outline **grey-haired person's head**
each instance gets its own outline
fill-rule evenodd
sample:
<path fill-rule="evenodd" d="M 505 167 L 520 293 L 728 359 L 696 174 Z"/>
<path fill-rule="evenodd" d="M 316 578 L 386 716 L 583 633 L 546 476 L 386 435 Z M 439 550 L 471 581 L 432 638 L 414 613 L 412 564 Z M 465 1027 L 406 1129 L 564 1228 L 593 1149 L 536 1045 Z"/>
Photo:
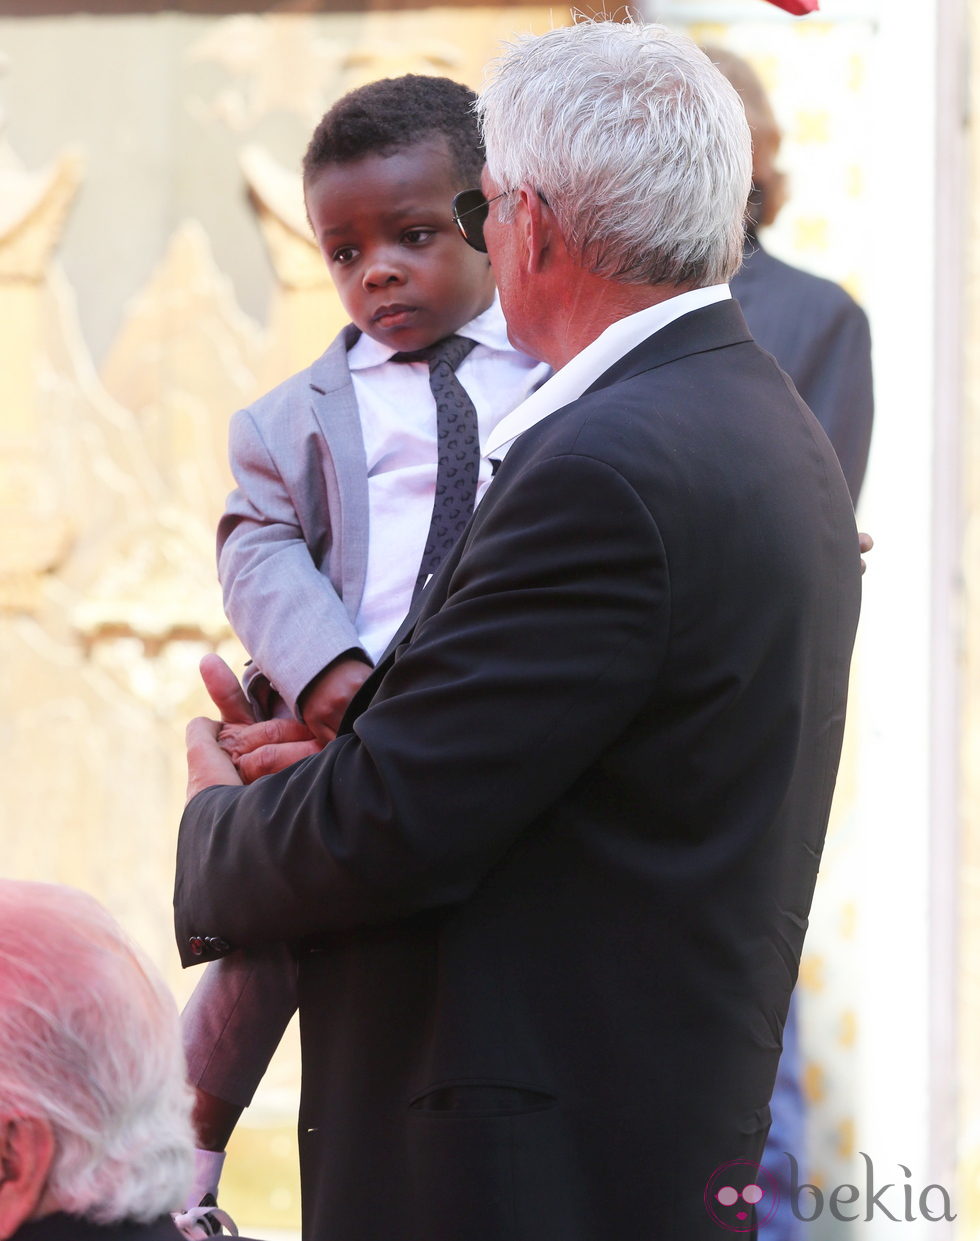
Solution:
<path fill-rule="evenodd" d="M 13 1235 L 23 1221 L 59 1210 L 100 1224 L 152 1220 L 180 1207 L 190 1179 L 193 1153 L 191 1106 L 175 1003 L 161 977 L 102 906 L 81 891 L 60 885 L 0 879 L 0 1162 L 7 1174 L 0 1184 L 0 1239 Z"/>
<path fill-rule="evenodd" d="M 488 175 L 500 189 L 529 186 L 548 202 L 571 252 L 588 271 L 623 283 L 703 286 L 726 281 L 737 269 L 742 256 L 744 213 L 751 177 L 751 143 L 742 103 L 734 88 L 689 38 L 654 24 L 584 21 L 516 41 L 495 64 L 478 106 L 485 139 Z M 504 202 L 500 218 L 505 220 L 511 203 Z"/>

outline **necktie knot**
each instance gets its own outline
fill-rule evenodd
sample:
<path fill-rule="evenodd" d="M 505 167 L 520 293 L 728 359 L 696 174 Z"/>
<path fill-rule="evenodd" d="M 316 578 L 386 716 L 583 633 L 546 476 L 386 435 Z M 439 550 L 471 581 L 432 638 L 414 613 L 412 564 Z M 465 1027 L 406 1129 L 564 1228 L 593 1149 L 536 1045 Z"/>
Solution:
<path fill-rule="evenodd" d="M 446 362 L 454 373 L 463 360 L 475 346 L 476 342 L 467 338 L 451 335 L 425 348 L 413 351 L 400 352 L 393 355 L 392 360 L 398 362 L 425 362 L 432 373 L 440 362 Z"/>

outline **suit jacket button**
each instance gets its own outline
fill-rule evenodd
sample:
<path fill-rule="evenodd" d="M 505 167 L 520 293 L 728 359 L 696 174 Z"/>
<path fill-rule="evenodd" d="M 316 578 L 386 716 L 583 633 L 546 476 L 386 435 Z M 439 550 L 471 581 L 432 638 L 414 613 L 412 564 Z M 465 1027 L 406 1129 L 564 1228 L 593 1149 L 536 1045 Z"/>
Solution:
<path fill-rule="evenodd" d="M 192 954 L 199 957 L 202 953 L 204 948 L 204 942 L 202 938 L 198 936 L 194 936 L 189 939 L 189 947 Z"/>
<path fill-rule="evenodd" d="M 220 937 L 207 937 L 205 940 L 206 945 L 215 953 L 219 955 L 224 955 L 230 951 L 230 946 L 228 942 Z"/>

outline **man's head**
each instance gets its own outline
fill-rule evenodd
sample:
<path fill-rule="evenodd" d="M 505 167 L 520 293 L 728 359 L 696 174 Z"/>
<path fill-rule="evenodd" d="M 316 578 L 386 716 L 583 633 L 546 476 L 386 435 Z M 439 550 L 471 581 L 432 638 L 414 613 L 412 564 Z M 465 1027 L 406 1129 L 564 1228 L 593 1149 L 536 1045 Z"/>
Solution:
<path fill-rule="evenodd" d="M 516 42 L 496 64 L 496 73 L 479 100 L 491 189 L 528 188 L 549 206 L 570 254 L 590 273 L 626 285 L 698 287 L 726 281 L 738 268 L 742 253 L 744 209 L 750 184 L 750 139 L 741 102 L 732 87 L 690 40 L 661 26 L 585 21 Z M 498 218 L 505 222 L 513 205 L 511 195 L 501 200 Z"/>
<path fill-rule="evenodd" d="M 303 165 L 307 211 L 316 239 L 349 316 L 363 332 L 398 350 L 417 350 L 451 333 L 489 306 L 495 292 L 487 258 L 467 248 L 451 219 L 451 200 L 458 190 L 478 182 L 485 157 L 474 111 L 475 95 L 467 87 L 444 78 L 408 75 L 369 84 L 344 96 L 326 114 L 312 137 Z"/>
<path fill-rule="evenodd" d="M 772 224 L 785 200 L 785 176 L 775 165 L 781 141 L 781 132 L 763 84 L 753 67 L 745 60 L 727 49 L 706 45 L 702 49 L 731 83 L 741 97 L 752 136 L 752 175 L 753 189 L 748 206 L 748 224 L 751 229 Z"/>
<path fill-rule="evenodd" d="M 99 1223 L 151 1220 L 179 1207 L 190 1178 L 193 1142 L 190 1120 L 191 1107 L 174 1002 L 152 967 L 141 959 L 112 918 L 89 896 L 64 886 L 0 880 L 0 1240 L 14 1236 L 23 1222 L 61 1210 Z"/>

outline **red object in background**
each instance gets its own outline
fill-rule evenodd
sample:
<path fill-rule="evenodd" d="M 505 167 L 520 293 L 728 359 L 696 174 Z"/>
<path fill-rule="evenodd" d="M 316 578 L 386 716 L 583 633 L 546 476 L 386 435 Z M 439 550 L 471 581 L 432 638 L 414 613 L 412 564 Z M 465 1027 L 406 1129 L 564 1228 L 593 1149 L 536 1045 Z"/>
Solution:
<path fill-rule="evenodd" d="M 819 0 L 769 0 L 769 2 L 786 11 L 794 15 L 804 15 L 818 10 L 819 6 Z"/>

